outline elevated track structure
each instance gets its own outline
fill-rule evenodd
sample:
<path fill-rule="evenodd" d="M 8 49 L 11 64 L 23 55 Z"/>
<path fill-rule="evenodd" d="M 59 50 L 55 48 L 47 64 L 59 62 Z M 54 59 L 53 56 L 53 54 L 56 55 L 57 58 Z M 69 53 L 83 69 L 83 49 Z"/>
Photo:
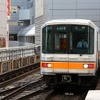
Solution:
<path fill-rule="evenodd" d="M 0 49 L 0 83 L 1 83 L 7 79 L 5 78 L 9 78 L 11 77 L 9 76 L 13 77 L 13 73 L 18 72 L 19 74 L 19 71 L 17 70 L 22 69 L 24 71 L 23 69 L 29 70 L 28 67 L 29 66 L 31 66 L 36 63 L 39 63 L 40 56 L 39 52 L 40 46 L 29 46 L 25 47 L 27 46 L 24 46 L 20 47 L 14 47 L 4 48 Z M 9 77 L 7 77 L 8 75 Z M 21 72 L 22 74 L 22 71 Z"/>

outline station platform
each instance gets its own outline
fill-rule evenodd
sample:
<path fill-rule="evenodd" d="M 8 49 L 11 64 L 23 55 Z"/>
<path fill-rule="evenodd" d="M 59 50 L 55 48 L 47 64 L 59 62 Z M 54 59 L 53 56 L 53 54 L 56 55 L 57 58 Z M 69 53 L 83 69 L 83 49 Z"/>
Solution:
<path fill-rule="evenodd" d="M 85 99 L 86 100 L 100 100 L 100 90 L 89 90 Z"/>

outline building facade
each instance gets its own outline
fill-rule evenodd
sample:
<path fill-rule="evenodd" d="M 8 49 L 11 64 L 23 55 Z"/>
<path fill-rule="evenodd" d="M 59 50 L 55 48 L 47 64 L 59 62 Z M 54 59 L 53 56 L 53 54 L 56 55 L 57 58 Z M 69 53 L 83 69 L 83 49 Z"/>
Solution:
<path fill-rule="evenodd" d="M 27 26 L 29 27 L 23 28 L 19 31 L 19 32 L 17 36 L 18 40 L 18 41 L 26 43 L 25 42 L 31 43 L 35 43 L 35 25 L 33 24 L 31 25 Z"/>
<path fill-rule="evenodd" d="M 11 0 L 11 15 L 9 23 L 10 27 L 9 25 L 9 39 L 12 40 L 17 40 L 17 35 L 19 31 L 23 28 L 28 26 L 34 23 L 34 12 L 35 14 L 34 9 L 35 9 L 34 6 L 34 0 Z"/>
<path fill-rule="evenodd" d="M 92 21 L 99 27 L 100 27 L 100 0 L 35 0 L 35 9 L 36 9 L 35 13 L 36 11 L 35 16 L 35 23 L 36 29 L 35 27 L 36 31 L 35 29 L 36 33 L 35 31 L 36 35 L 35 40 L 36 40 L 35 42 L 36 44 L 40 44 L 40 29 L 42 24 L 49 20 L 56 19 L 88 19 Z"/>
<path fill-rule="evenodd" d="M 7 0 L 0 0 L 0 48 L 8 47 L 9 41 L 9 36 L 8 29 L 7 16 Z"/>

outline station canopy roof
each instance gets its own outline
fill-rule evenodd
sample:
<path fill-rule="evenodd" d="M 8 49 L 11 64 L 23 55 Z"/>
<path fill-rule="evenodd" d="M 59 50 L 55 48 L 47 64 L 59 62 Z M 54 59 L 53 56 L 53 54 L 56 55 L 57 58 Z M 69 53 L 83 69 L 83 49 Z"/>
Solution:
<path fill-rule="evenodd" d="M 33 25 L 29 25 L 28 27 L 22 28 L 19 32 L 17 36 L 35 36 L 35 25 L 31 24 Z"/>

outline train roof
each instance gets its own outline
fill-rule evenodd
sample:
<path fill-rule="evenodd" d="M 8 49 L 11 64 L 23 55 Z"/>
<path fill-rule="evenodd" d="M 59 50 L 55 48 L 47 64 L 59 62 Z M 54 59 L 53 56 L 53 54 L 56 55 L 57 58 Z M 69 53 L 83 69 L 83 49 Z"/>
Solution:
<path fill-rule="evenodd" d="M 96 27 L 96 26 L 91 20 L 83 19 L 55 19 L 53 20 L 48 21 L 41 27 L 43 27 L 47 25 L 52 25 L 56 24 L 54 25 L 59 24 L 78 24 L 81 25 L 79 24 L 84 25 L 90 25 L 92 27 Z"/>

